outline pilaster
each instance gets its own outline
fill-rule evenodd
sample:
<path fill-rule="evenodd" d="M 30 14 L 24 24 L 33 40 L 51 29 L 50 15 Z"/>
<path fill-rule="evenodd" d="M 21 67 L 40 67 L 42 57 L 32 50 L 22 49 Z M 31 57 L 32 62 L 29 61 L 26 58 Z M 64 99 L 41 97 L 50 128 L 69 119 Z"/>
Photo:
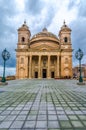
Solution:
<path fill-rule="evenodd" d="M 41 77 L 41 56 L 39 54 L 39 64 L 38 75 L 39 80 Z"/>
<path fill-rule="evenodd" d="M 28 56 L 26 56 L 25 59 L 25 78 L 28 78 Z"/>
<path fill-rule="evenodd" d="M 32 71 L 32 55 L 30 55 L 29 58 L 29 79 L 31 79 Z"/>
<path fill-rule="evenodd" d="M 48 67 L 47 78 L 50 79 L 50 55 L 48 55 Z"/>
<path fill-rule="evenodd" d="M 59 66 L 59 56 L 57 56 L 57 77 L 59 77 L 59 69 L 60 71 Z"/>
<path fill-rule="evenodd" d="M 19 60 L 17 55 L 16 58 L 16 79 L 19 79 Z"/>

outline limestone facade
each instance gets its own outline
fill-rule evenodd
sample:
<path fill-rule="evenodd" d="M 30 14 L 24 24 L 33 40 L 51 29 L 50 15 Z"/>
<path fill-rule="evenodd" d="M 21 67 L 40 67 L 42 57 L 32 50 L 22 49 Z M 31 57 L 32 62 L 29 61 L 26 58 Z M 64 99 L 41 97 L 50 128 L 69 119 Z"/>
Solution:
<path fill-rule="evenodd" d="M 72 54 L 71 35 L 71 29 L 64 23 L 59 32 L 59 36 L 58 37 L 52 33 L 50 32 L 45 28 L 40 32 L 31 37 L 31 33 L 25 21 L 24 23 L 18 30 L 18 42 L 16 52 L 16 79 L 20 79 L 29 78 L 29 79 L 36 78 L 49 78 L 47 79 L 54 78 L 59 78 L 68 77 L 72 77 Z"/>

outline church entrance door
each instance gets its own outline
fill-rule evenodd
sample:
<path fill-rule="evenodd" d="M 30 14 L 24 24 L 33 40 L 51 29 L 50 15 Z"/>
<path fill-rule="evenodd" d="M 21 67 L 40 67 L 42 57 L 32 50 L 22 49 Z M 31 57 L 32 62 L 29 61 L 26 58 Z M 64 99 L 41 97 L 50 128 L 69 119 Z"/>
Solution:
<path fill-rule="evenodd" d="M 51 72 L 51 78 L 54 78 L 54 72 Z"/>
<path fill-rule="evenodd" d="M 43 69 L 42 74 L 42 78 L 47 78 L 47 70 L 45 69 Z"/>
<path fill-rule="evenodd" d="M 38 78 L 38 72 L 35 72 L 35 78 Z"/>

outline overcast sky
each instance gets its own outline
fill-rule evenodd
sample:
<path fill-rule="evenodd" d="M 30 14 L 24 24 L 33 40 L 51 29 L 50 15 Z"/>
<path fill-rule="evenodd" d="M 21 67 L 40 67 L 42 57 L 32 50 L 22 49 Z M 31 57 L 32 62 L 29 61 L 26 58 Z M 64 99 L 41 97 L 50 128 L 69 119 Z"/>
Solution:
<path fill-rule="evenodd" d="M 78 48 L 81 48 L 84 53 L 84 56 L 82 60 L 82 63 L 86 63 L 86 1 L 84 0 L 0 0 L 0 75 L 2 75 L 2 69 L 3 61 L 1 55 L 2 52 L 4 48 L 7 48 L 11 55 L 10 59 L 7 62 L 7 68 L 6 74 L 11 75 L 11 74 L 15 74 L 16 56 L 15 50 L 17 45 L 17 30 L 24 22 L 25 19 L 27 23 L 31 32 L 31 35 L 35 34 L 39 32 L 45 27 L 51 32 L 57 35 L 58 37 L 58 33 L 60 29 L 63 24 L 64 19 L 65 20 L 67 25 L 72 29 L 72 35 L 71 33 L 72 39 L 72 48 L 74 49 L 73 54 L 73 66 L 78 64 L 78 62 L 75 58 L 75 53 Z"/>

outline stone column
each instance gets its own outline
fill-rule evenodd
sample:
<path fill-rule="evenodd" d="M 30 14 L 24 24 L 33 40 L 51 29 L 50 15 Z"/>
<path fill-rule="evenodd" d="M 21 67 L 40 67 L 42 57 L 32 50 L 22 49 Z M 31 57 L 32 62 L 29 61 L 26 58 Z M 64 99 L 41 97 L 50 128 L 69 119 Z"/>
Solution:
<path fill-rule="evenodd" d="M 47 74 L 47 78 L 48 78 L 52 77 L 50 75 L 50 55 L 48 55 L 48 68 L 47 72 L 48 70 Z"/>
<path fill-rule="evenodd" d="M 57 56 L 57 77 L 61 76 L 58 74 L 60 74 L 59 71 L 59 56 Z"/>
<path fill-rule="evenodd" d="M 28 78 L 28 56 L 26 56 L 25 61 L 25 78 Z"/>
<path fill-rule="evenodd" d="M 39 59 L 38 70 L 38 78 L 41 78 L 41 56 L 39 54 Z"/>
<path fill-rule="evenodd" d="M 32 69 L 32 55 L 30 55 L 29 58 L 29 79 L 31 79 Z"/>
<path fill-rule="evenodd" d="M 19 79 L 19 58 L 20 57 L 16 56 L 16 79 Z"/>

